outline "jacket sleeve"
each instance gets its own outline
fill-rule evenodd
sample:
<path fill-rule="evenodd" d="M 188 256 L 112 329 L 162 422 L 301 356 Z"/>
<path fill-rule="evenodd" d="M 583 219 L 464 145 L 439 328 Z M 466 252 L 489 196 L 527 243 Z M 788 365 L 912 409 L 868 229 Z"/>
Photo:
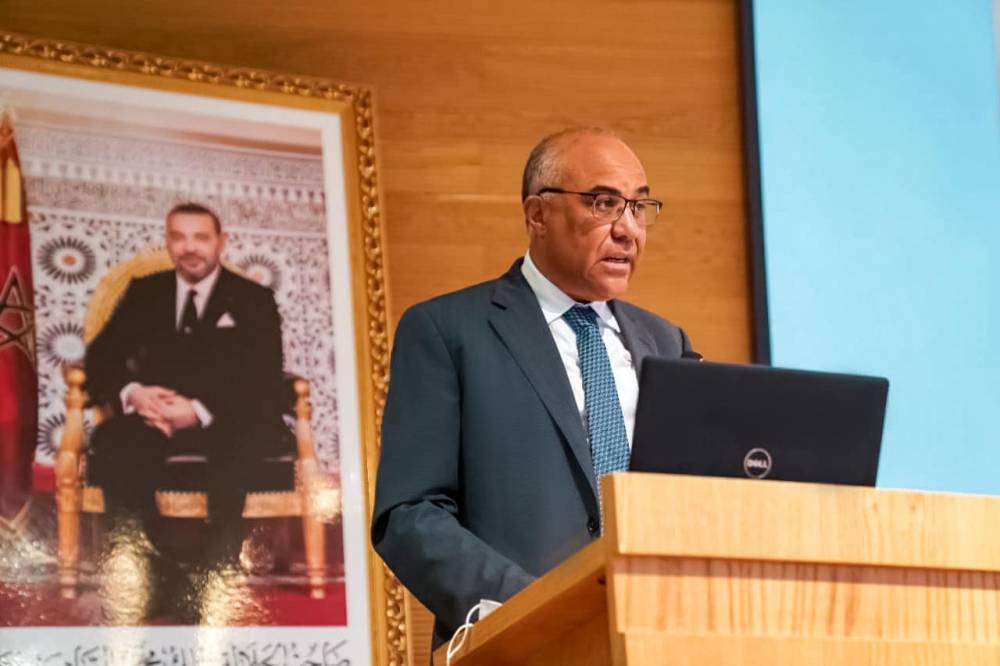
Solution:
<path fill-rule="evenodd" d="M 141 299 L 137 296 L 138 288 L 135 281 L 130 281 L 122 297 L 116 305 L 111 316 L 99 333 L 87 347 L 84 363 L 87 378 L 86 387 L 92 402 L 96 404 L 111 403 L 116 410 L 120 409 L 118 395 L 125 385 L 136 380 L 136 324 L 142 319 L 137 307 Z"/>
<path fill-rule="evenodd" d="M 406 587 L 429 609 L 450 633 L 460 625 L 469 609 L 483 598 L 504 601 L 534 580 L 532 576 L 463 526 L 461 500 L 461 378 L 442 335 L 428 311 L 420 306 L 406 311 L 398 326 L 392 355 L 391 379 L 382 426 L 382 443 L 371 535 L 374 547 Z"/>

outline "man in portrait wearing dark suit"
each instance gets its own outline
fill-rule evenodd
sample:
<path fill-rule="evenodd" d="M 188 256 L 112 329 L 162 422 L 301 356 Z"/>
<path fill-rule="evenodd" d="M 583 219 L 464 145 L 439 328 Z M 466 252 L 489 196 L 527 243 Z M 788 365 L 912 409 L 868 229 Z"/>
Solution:
<path fill-rule="evenodd" d="M 403 583 L 435 614 L 434 647 L 447 640 L 481 598 L 502 602 L 601 534 L 598 478 L 605 473 L 627 469 L 638 390 L 637 373 L 645 356 L 679 357 L 691 347 L 684 331 L 654 314 L 617 299 L 625 292 L 662 204 L 652 198 L 642 163 L 623 141 L 603 129 L 573 129 L 546 138 L 531 152 L 523 176 L 522 196 L 529 250 L 501 277 L 410 307 L 399 321 L 391 360 L 391 379 L 384 416 L 372 530 L 373 545 Z"/>
<path fill-rule="evenodd" d="M 203 456 L 208 506 L 209 540 L 201 550 L 203 566 L 235 565 L 242 540 L 242 512 L 246 494 L 263 456 L 287 454 L 289 439 L 282 420 L 282 351 L 280 319 L 272 291 L 226 269 L 220 263 L 225 240 L 217 214 L 200 204 L 188 203 L 175 206 L 166 217 L 166 248 L 175 268 L 132 280 L 107 324 L 88 347 L 86 357 L 87 387 L 92 402 L 110 405 L 114 415 L 98 425 L 92 437 L 88 477 L 102 487 L 113 538 L 133 539 L 135 530 L 142 530 L 155 547 L 157 543 L 154 491 L 163 481 L 167 457 L 182 454 Z"/>

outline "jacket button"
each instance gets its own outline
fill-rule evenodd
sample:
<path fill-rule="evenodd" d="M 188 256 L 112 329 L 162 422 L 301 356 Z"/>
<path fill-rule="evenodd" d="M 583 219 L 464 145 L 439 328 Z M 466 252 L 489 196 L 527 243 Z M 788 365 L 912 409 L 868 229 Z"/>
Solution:
<path fill-rule="evenodd" d="M 599 531 L 599 525 L 597 520 L 592 517 L 587 520 L 587 528 L 588 532 L 592 535 L 597 535 Z"/>

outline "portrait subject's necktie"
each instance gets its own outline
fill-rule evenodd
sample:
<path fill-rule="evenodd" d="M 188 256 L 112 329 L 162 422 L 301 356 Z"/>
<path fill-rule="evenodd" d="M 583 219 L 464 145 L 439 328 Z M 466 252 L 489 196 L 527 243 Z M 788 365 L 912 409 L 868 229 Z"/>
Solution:
<path fill-rule="evenodd" d="M 196 329 L 198 322 L 198 315 L 195 300 L 197 294 L 196 290 L 190 289 L 188 293 L 185 305 L 182 314 L 180 330 L 184 335 L 190 335 Z"/>
<path fill-rule="evenodd" d="M 588 306 L 575 306 L 563 314 L 564 319 L 575 332 L 584 392 L 584 399 L 594 472 L 599 486 L 601 476 L 608 473 L 627 470 L 629 463 L 630 454 L 624 419 L 615 383 L 611 363 L 597 321 L 597 313 Z"/>

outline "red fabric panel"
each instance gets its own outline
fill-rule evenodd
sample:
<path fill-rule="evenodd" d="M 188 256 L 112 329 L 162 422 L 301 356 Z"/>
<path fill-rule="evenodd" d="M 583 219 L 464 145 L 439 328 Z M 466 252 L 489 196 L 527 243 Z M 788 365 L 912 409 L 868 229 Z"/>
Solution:
<path fill-rule="evenodd" d="M 13 517 L 27 499 L 31 485 L 38 416 L 38 382 L 36 366 L 33 296 L 30 241 L 24 187 L 13 132 L 8 119 L 4 118 L 0 128 L 0 517 Z"/>

